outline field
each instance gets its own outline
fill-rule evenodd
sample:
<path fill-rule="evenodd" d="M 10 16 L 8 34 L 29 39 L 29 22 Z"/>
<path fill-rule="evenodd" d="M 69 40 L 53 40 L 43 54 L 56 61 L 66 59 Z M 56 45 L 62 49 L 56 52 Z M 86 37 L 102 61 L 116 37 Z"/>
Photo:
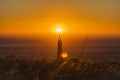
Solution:
<path fill-rule="evenodd" d="M 19 58 L 12 55 L 11 56 L 7 56 L 3 57 L 0 58 L 0 80 L 120 80 L 120 63 L 108 61 L 97 61 L 73 58 L 69 59 L 61 60 L 46 60 L 48 59 L 40 60 L 36 60 Z"/>

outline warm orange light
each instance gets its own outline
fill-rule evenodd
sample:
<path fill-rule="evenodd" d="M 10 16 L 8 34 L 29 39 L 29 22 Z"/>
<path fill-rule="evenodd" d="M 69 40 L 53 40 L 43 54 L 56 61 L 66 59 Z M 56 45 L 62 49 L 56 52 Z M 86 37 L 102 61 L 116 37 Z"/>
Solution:
<path fill-rule="evenodd" d="M 58 28 L 55 30 L 59 33 L 63 32 L 62 31 L 62 28 Z"/>
<path fill-rule="evenodd" d="M 62 53 L 61 56 L 63 58 L 67 58 L 68 57 L 68 53 Z"/>

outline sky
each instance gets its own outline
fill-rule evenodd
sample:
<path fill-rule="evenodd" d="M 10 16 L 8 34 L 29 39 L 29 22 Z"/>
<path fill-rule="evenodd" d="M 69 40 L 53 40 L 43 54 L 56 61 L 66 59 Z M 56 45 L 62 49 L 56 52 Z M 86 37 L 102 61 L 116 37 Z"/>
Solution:
<path fill-rule="evenodd" d="M 61 34 L 63 41 L 65 48 L 68 51 L 75 52 L 76 50 L 76 54 L 78 52 L 80 45 L 79 47 L 80 38 L 86 38 L 86 36 L 93 37 L 119 37 L 120 33 L 120 0 L 0 0 L 0 37 L 10 37 L 14 38 L 16 37 L 20 38 L 20 37 L 24 40 L 23 38 L 27 38 L 31 39 L 37 38 L 38 40 L 39 38 L 41 43 L 45 43 L 45 45 L 50 47 L 52 43 L 53 45 L 54 49 L 57 41 L 58 33 L 56 33 L 56 28 L 58 27 L 62 27 L 63 31 Z M 71 40 L 74 39 L 73 41 Z M 47 42 L 46 44 L 45 41 Z"/>
<path fill-rule="evenodd" d="M 0 0 L 0 35 L 5 36 L 24 36 L 32 36 L 36 35 L 51 34 L 55 32 L 55 27 L 56 29 L 57 25 L 61 25 L 66 35 L 68 34 L 75 35 L 85 34 L 100 35 L 105 35 L 109 36 L 114 35 L 119 35 L 120 33 L 120 8 L 120 1 L 118 0 L 73 0 Z"/>

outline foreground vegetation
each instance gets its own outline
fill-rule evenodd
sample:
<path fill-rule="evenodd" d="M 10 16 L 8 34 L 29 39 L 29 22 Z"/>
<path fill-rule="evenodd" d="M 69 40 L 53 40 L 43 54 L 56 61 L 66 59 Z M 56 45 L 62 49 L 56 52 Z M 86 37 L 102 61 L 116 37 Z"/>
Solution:
<path fill-rule="evenodd" d="M 92 61 L 82 60 L 75 58 L 64 60 L 52 60 L 54 61 L 46 60 L 28 60 L 20 58 L 16 58 L 15 56 L 8 56 L 0 58 L 0 80 L 120 80 L 120 63 L 110 62 L 106 61 L 102 62 L 98 61 Z"/>

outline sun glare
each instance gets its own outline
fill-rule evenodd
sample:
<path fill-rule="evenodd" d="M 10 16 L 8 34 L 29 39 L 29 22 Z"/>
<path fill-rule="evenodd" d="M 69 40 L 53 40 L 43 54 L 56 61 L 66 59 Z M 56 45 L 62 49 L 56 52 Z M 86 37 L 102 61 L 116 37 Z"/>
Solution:
<path fill-rule="evenodd" d="M 62 31 L 62 28 L 58 28 L 55 30 L 59 33 L 63 32 Z"/>

